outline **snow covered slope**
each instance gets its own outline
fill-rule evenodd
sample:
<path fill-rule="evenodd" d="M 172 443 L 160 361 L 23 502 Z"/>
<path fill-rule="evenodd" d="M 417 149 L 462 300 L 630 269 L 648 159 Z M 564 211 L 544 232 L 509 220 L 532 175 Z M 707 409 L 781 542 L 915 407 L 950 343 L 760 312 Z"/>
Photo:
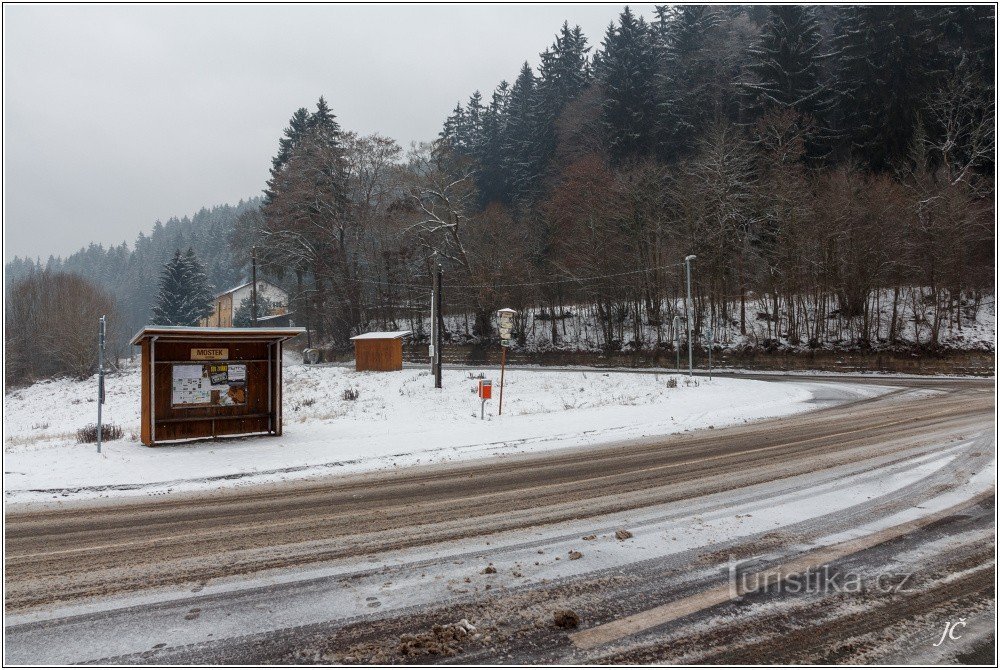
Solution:
<path fill-rule="evenodd" d="M 681 376 L 595 371 L 507 371 L 503 416 L 497 416 L 498 369 L 481 371 L 494 379 L 494 399 L 487 403 L 486 419 L 480 421 L 475 372 L 444 370 L 443 389 L 436 390 L 427 370 L 408 369 L 393 373 L 359 373 L 344 368 L 291 365 L 285 371 L 284 435 L 177 444 L 150 449 L 139 444 L 139 373 L 133 370 L 108 379 L 104 422 L 123 426 L 126 438 L 106 443 L 103 454 L 97 455 L 93 444 L 76 444 L 75 430 L 95 421 L 95 381 L 52 380 L 12 392 L 4 398 L 4 486 L 7 502 L 195 490 L 318 476 L 585 445 L 737 423 L 809 410 L 810 385 L 726 379 L 688 381 Z M 357 400 L 344 400 L 348 388 L 359 392 Z"/>

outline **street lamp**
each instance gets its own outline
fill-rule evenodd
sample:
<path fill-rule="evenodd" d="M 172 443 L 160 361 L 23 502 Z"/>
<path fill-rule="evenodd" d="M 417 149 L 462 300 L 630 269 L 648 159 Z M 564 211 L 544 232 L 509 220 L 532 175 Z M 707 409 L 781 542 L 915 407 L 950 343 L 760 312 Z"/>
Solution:
<path fill-rule="evenodd" d="M 689 358 L 689 377 L 693 377 L 693 362 L 692 339 L 692 322 L 689 311 L 688 304 L 692 302 L 691 293 L 691 261 L 696 260 L 697 256 L 692 254 L 685 257 L 687 284 L 687 299 L 686 303 L 687 321 L 688 350 Z"/>

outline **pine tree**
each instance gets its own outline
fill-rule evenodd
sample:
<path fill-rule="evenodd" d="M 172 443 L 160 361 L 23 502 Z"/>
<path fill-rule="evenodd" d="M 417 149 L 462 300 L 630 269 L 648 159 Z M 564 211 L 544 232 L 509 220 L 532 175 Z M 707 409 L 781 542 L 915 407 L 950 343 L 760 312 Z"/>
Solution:
<path fill-rule="evenodd" d="M 756 77 L 745 84 L 758 114 L 768 107 L 789 108 L 817 119 L 823 118 L 829 108 L 829 98 L 826 94 L 826 86 L 820 81 L 823 56 L 819 26 L 812 7 L 800 5 L 776 5 L 769 8 L 770 15 L 763 28 L 759 41 L 749 52 L 750 62 L 748 68 Z"/>
<path fill-rule="evenodd" d="M 253 300 L 251 295 L 242 300 L 233 315 L 233 327 L 251 327 L 255 324 L 252 318 L 253 310 Z M 271 300 L 258 292 L 256 315 L 258 319 L 268 316 L 273 312 L 274 306 Z"/>
<path fill-rule="evenodd" d="M 656 75 L 658 87 L 658 141 L 659 155 L 671 161 L 692 150 L 697 142 L 725 111 L 719 108 L 717 90 L 726 73 L 720 71 L 718 54 L 721 37 L 719 8 L 702 5 L 658 8 L 658 17 L 652 29 L 655 51 L 660 67 Z"/>
<path fill-rule="evenodd" d="M 806 139 L 808 156 L 818 157 L 829 153 L 829 117 L 834 103 L 826 82 L 821 81 L 824 56 L 819 25 L 813 7 L 800 5 L 776 5 L 768 8 L 768 16 L 757 42 L 748 54 L 750 78 L 742 83 L 747 100 L 744 121 L 753 121 L 771 110 L 792 110 L 809 120 L 810 131 Z"/>
<path fill-rule="evenodd" d="M 204 266 L 198 258 L 193 248 L 189 247 L 184 257 L 184 261 L 187 269 L 188 292 L 187 311 L 189 320 L 196 324 L 202 319 L 212 314 L 213 310 L 214 295 Z"/>
<path fill-rule="evenodd" d="M 926 7 L 877 5 L 842 8 L 835 43 L 837 58 L 838 100 L 836 122 L 850 149 L 871 168 L 878 171 L 891 169 L 907 157 L 920 109 L 939 70 L 940 27 L 932 20 L 932 9 Z"/>
<path fill-rule="evenodd" d="M 538 133 L 539 126 L 538 109 L 536 94 L 536 78 L 529 64 L 525 61 L 511 89 L 507 110 L 507 117 L 503 147 L 503 170 L 506 180 L 506 188 L 511 201 L 526 200 L 539 185 L 538 181 L 542 168 L 542 157 Z"/>
<path fill-rule="evenodd" d="M 270 176 L 264 193 L 265 197 L 265 202 L 270 200 L 273 196 L 274 183 L 278 175 L 288 160 L 292 151 L 308 128 L 310 123 L 308 110 L 304 107 L 296 110 L 284 131 L 284 136 L 279 139 L 279 151 L 272 159 L 272 165 L 270 169 Z"/>
<path fill-rule="evenodd" d="M 182 255 L 179 249 L 175 251 L 173 258 L 165 264 L 161 273 L 159 291 L 152 315 L 153 321 L 156 325 L 174 326 L 193 326 L 212 313 L 212 296 L 204 270 L 194 253 L 189 247 L 188 253 Z"/>
<path fill-rule="evenodd" d="M 643 18 L 637 18 L 627 6 L 620 16 L 618 27 L 610 26 L 602 46 L 602 50 L 595 73 L 603 88 L 604 97 L 602 105 L 603 123 L 610 153 L 615 160 L 649 155 L 655 150 L 660 101 L 655 81 L 657 67 L 653 33 Z"/>

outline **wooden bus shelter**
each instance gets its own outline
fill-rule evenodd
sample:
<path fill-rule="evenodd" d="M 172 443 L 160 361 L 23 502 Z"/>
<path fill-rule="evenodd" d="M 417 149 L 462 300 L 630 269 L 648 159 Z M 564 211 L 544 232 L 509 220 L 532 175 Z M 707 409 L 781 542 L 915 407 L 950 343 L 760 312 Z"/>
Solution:
<path fill-rule="evenodd" d="M 162 326 L 148 326 L 134 336 L 130 344 L 141 347 L 141 442 L 149 447 L 166 441 L 248 434 L 282 434 L 282 354 L 283 342 L 304 332 L 304 328 L 229 328 Z"/>
<path fill-rule="evenodd" d="M 394 331 L 392 332 L 371 332 L 356 336 L 351 338 L 355 347 L 355 355 L 356 371 L 397 371 L 402 369 L 402 339 L 406 336 L 410 335 L 411 331 Z"/>

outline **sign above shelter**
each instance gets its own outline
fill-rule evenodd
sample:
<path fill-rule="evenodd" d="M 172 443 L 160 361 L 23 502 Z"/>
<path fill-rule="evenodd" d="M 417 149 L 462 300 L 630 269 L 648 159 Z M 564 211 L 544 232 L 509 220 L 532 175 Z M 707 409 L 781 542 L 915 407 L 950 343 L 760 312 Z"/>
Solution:
<path fill-rule="evenodd" d="M 211 348 L 199 347 L 191 349 L 191 360 L 224 360 L 228 358 L 229 354 L 228 348 Z"/>

